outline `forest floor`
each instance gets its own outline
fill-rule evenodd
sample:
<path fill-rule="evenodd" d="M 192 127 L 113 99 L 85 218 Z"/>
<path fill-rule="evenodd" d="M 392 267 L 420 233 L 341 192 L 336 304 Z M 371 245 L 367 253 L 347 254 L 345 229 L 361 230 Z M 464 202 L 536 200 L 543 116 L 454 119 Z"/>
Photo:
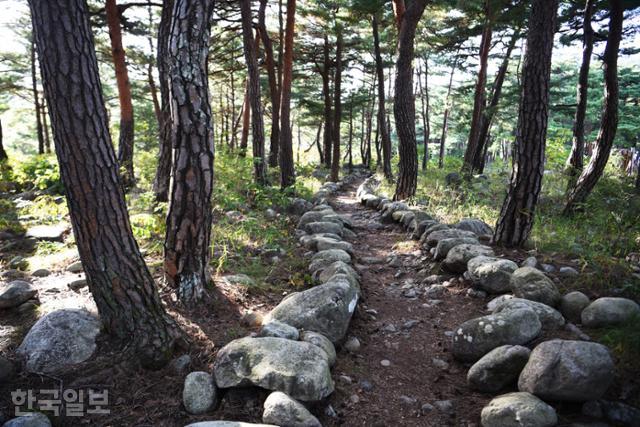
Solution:
<path fill-rule="evenodd" d="M 353 352 L 338 348 L 338 357 L 333 372 L 337 390 L 327 399 L 310 408 L 325 426 L 479 426 L 480 410 L 493 396 L 472 391 L 466 384 L 467 366 L 454 360 L 450 353 L 450 336 L 460 323 L 485 313 L 484 308 L 490 298 L 476 298 L 467 294 L 468 284 L 456 277 L 439 277 L 437 281 L 448 286 L 442 295 L 425 295 L 420 291 L 427 276 L 442 274 L 439 267 L 399 225 L 380 223 L 380 213 L 357 203 L 355 193 L 358 181 L 335 195 L 330 201 L 336 212 L 352 220 L 357 237 L 353 241 L 355 266 L 361 275 L 362 299 L 351 323 L 348 336 L 359 338 L 360 348 Z M 0 415 L 12 415 L 11 390 L 24 389 L 108 388 L 110 393 L 110 414 L 87 417 L 54 419 L 55 426 L 95 425 L 104 426 L 182 426 L 192 422 L 216 419 L 260 422 L 263 402 L 269 392 L 253 388 L 224 391 L 220 407 L 215 412 L 201 416 L 188 415 L 180 403 L 184 374 L 169 367 L 154 372 L 137 369 L 125 361 L 115 363 L 122 347 L 103 338 L 98 344 L 97 356 L 68 372 L 57 376 L 26 375 L 22 373 L 8 383 L 0 384 Z M 292 245 L 290 251 L 273 267 L 269 281 L 277 285 L 266 288 L 254 288 L 229 284 L 219 278 L 204 303 L 192 309 L 183 308 L 172 299 L 168 289 L 160 291 L 170 313 L 177 320 L 191 340 L 191 370 L 211 371 L 217 351 L 232 340 L 255 332 L 259 328 L 242 321 L 248 311 L 265 314 L 289 292 L 301 290 L 291 284 L 292 269 L 299 269 L 297 276 L 305 275 L 304 248 Z M 87 287 L 72 291 L 66 284 L 81 277 L 65 270 L 78 254 L 73 250 L 56 255 L 50 263 L 51 276 L 30 279 L 39 292 L 40 305 L 36 312 L 0 311 L 0 353 L 10 357 L 26 332 L 40 314 L 62 307 L 93 307 Z M 617 381 L 607 396 L 616 399 L 637 393 L 640 387 L 637 365 L 618 364 Z M 557 407 L 562 426 L 579 419 L 580 406 L 565 405 Z M 526 252 L 509 252 L 508 257 L 518 262 L 529 256 Z M 558 331 L 553 337 L 576 338 L 568 331 Z M 289 238 L 294 241 L 294 221 L 289 224 Z M 159 279 L 162 270 L 156 266 L 152 272 Z M 545 334 L 532 344 L 551 338 Z M 158 260 L 151 258 L 148 263 L 158 266 Z"/>

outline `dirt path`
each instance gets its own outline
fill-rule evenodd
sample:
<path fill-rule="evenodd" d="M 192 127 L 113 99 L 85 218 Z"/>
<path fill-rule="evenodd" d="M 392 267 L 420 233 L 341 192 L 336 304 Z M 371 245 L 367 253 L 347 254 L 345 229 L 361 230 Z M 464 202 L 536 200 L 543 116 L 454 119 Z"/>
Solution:
<path fill-rule="evenodd" d="M 351 353 L 343 349 L 339 354 L 334 373 L 336 389 L 329 402 L 336 413 L 329 411 L 321 416 L 323 425 L 410 426 L 479 426 L 479 413 L 490 397 L 471 391 L 466 384 L 466 368 L 452 359 L 449 350 L 449 334 L 463 321 L 482 314 L 484 301 L 466 296 L 466 288 L 452 279 L 446 293 L 439 295 L 425 295 L 424 291 L 428 284 L 422 284 L 426 277 L 438 273 L 438 269 L 420 249 L 420 245 L 396 224 L 380 224 L 380 212 L 366 208 L 357 202 L 355 196 L 356 187 L 352 186 L 335 197 L 331 203 L 338 214 L 344 215 L 351 219 L 358 237 L 354 243 L 355 263 L 362 275 L 363 299 L 351 324 L 349 334 L 361 342 L 360 350 Z"/>

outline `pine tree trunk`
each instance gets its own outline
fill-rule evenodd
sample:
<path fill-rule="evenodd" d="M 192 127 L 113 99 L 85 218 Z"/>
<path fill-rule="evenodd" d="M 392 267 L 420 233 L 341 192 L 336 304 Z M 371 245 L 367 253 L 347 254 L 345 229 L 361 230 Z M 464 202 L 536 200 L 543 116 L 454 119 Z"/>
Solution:
<path fill-rule="evenodd" d="M 163 3 L 160 23 L 158 29 L 157 56 L 156 59 L 158 70 L 161 107 L 159 121 L 159 157 L 153 187 L 155 198 L 158 202 L 167 202 L 169 197 L 172 160 L 171 123 L 171 118 L 169 96 L 168 53 L 168 41 L 174 0 L 164 0 Z"/>
<path fill-rule="evenodd" d="M 439 157 L 438 166 L 441 170 L 443 167 L 445 151 L 445 146 L 448 127 L 448 119 L 450 108 L 451 108 L 450 101 L 451 92 L 454 74 L 458 63 L 458 52 L 457 50 L 455 59 L 451 69 L 448 86 L 447 93 L 445 99 L 445 107 L 443 115 L 443 119 L 440 142 Z"/>
<path fill-rule="evenodd" d="M 349 115 L 349 127 L 348 150 L 348 168 L 350 174 L 353 169 L 353 151 L 352 153 L 353 136 L 353 95 L 350 100 Z"/>
<path fill-rule="evenodd" d="M 41 108 L 42 114 L 42 118 L 43 130 L 45 142 L 45 153 L 51 153 L 51 144 L 50 131 L 47 117 L 48 111 L 46 107 L 46 96 L 43 89 L 43 96 Z"/>
<path fill-rule="evenodd" d="M 586 0 L 583 18 L 583 52 L 577 87 L 577 105 L 573 128 L 573 135 L 571 152 L 567 161 L 568 189 L 571 189 L 575 185 L 575 181 L 582 171 L 584 164 L 584 146 L 585 142 L 584 125 L 587 107 L 588 95 L 588 85 L 590 64 L 594 41 L 594 32 L 591 23 L 594 7 L 594 0 Z"/>
<path fill-rule="evenodd" d="M 424 172 L 427 168 L 427 164 L 429 155 L 429 149 L 428 145 L 430 137 L 429 105 L 428 78 L 428 55 L 424 59 L 425 66 L 424 75 L 424 85 L 421 83 L 420 72 L 418 72 L 418 84 L 422 102 L 421 103 L 422 107 L 421 110 L 423 125 L 423 143 L 424 151 L 422 161 L 422 169 Z"/>
<path fill-rule="evenodd" d="M 332 156 L 331 181 L 336 182 L 339 180 L 339 174 L 341 158 L 340 159 L 341 139 L 341 118 L 342 112 L 341 91 L 342 69 L 342 54 L 343 44 L 342 31 L 339 27 L 337 30 L 336 51 L 336 65 L 334 85 L 334 114 L 333 127 L 334 125 L 332 146 L 333 152 Z"/>
<path fill-rule="evenodd" d="M 523 67 L 522 84 L 522 92 L 520 100 L 513 169 L 508 192 L 502 207 L 493 238 L 495 243 L 507 247 L 521 247 L 529 236 L 533 224 L 536 207 L 543 177 L 549 102 L 549 88 L 552 50 L 558 4 L 558 0 L 536 0 L 532 3 L 527 40 L 527 49 Z"/>
<path fill-rule="evenodd" d="M 120 15 L 116 4 L 116 0 L 106 0 L 105 7 L 107 22 L 111 44 L 112 59 L 114 64 L 120 107 L 120 119 L 118 155 L 118 159 L 121 170 L 122 183 L 127 190 L 135 185 L 135 180 L 133 162 L 134 138 L 134 117 L 130 83 L 129 81 L 125 53 L 122 43 L 122 35 L 120 21 Z"/>
<path fill-rule="evenodd" d="M 258 52 L 257 43 L 259 35 L 254 40 L 252 25 L 251 0 L 240 0 L 242 27 L 245 59 L 248 70 L 248 94 L 251 105 L 252 115 L 252 148 L 254 171 L 254 179 L 258 185 L 265 185 L 267 181 L 266 174 L 265 152 L 264 147 L 265 143 L 264 132 L 263 112 L 261 100 L 260 79 L 257 57 Z"/>
<path fill-rule="evenodd" d="M 474 106 L 471 120 L 469 136 L 463 162 L 462 171 L 468 178 L 473 172 L 473 166 L 479 161 L 475 158 L 482 153 L 482 149 L 479 150 L 480 140 L 479 138 L 486 106 L 486 81 L 489 51 L 491 47 L 492 31 L 492 24 L 490 20 L 490 12 L 487 0 L 485 8 L 486 19 L 481 38 L 479 54 L 479 68 L 476 82 L 474 100 Z"/>
<path fill-rule="evenodd" d="M 490 137 L 489 133 L 493 119 L 497 111 L 502 91 L 502 87 L 505 79 L 511 54 L 520 35 L 519 29 L 514 32 L 508 45 L 502 62 L 499 68 L 494 82 L 492 88 L 492 92 L 489 104 L 484 111 L 484 115 L 481 121 L 481 126 L 478 137 L 478 143 L 474 157 L 473 171 L 477 171 L 479 173 L 483 173 L 484 169 L 486 154 L 490 144 Z"/>
<path fill-rule="evenodd" d="M 245 84 L 245 92 L 241 115 L 242 119 L 242 129 L 239 150 L 239 155 L 245 158 L 248 145 L 248 140 L 251 123 L 251 108 L 249 96 L 249 81 L 247 80 Z M 235 136 L 235 125 L 232 132 Z M 232 138 L 233 141 L 233 135 Z"/>
<path fill-rule="evenodd" d="M 206 67 L 210 27 L 210 20 L 214 2 L 207 0 L 175 0 L 168 46 L 170 65 L 169 75 L 174 159 L 172 170 L 173 180 L 170 205 L 167 219 L 164 266 L 169 285 L 176 289 L 179 299 L 187 305 L 196 302 L 203 296 L 205 287 L 210 281 L 209 272 L 210 246 L 212 219 L 212 197 L 214 172 L 214 145 L 211 136 L 211 115 Z"/>
<path fill-rule="evenodd" d="M 413 72 L 412 63 L 414 56 L 414 40 L 417 25 L 426 6 L 427 0 L 414 0 L 403 14 L 399 32 L 398 53 L 396 65 L 395 93 L 394 102 L 394 114 L 399 143 L 399 174 L 394 196 L 395 200 L 408 199 L 416 194 L 418 166 L 415 125 L 415 101 L 413 91 Z"/>
<path fill-rule="evenodd" d="M 2 123 L 0 120 L 0 161 L 3 161 L 9 158 L 4 148 L 3 141 L 3 132 Z"/>
<path fill-rule="evenodd" d="M 177 326 L 163 308 L 155 284 L 133 237 L 123 191 L 118 174 L 118 165 L 109 135 L 107 118 L 86 4 L 83 0 L 30 0 L 30 4 L 43 78 L 54 135 L 54 141 L 76 242 L 88 283 L 106 331 L 127 343 L 144 366 L 157 369 L 170 359 L 175 342 L 181 335 Z"/>
<path fill-rule="evenodd" d="M 378 84 L 378 121 L 382 123 L 386 123 L 385 101 L 384 74 L 380 46 L 378 18 L 375 13 L 372 18 L 372 28 L 374 40 L 374 47 L 375 65 Z M 382 126 L 380 129 L 381 133 L 381 139 L 383 167 L 383 173 L 387 180 L 391 182 L 393 178 L 391 168 L 391 142 L 389 134 L 386 127 Z"/>
<path fill-rule="evenodd" d="M 283 61 L 283 73 L 281 91 L 281 122 L 280 155 L 281 183 L 282 190 L 295 184 L 295 173 L 293 159 L 292 134 L 290 126 L 291 91 L 293 64 L 293 50 L 295 26 L 295 18 L 296 0 L 287 0 L 287 13 L 285 35 Z M 327 153 L 324 154 L 328 157 Z"/>
<path fill-rule="evenodd" d="M 41 112 L 40 96 L 37 85 L 37 77 L 36 54 L 35 40 L 32 35 L 30 50 L 31 77 L 32 89 L 32 94 L 34 101 L 34 110 L 36 114 L 36 128 L 38 143 L 38 154 L 44 154 L 45 150 L 45 144 L 42 121 Z"/>
<path fill-rule="evenodd" d="M 277 167 L 278 163 L 280 125 L 280 117 L 279 119 L 280 110 L 279 105 L 280 101 L 280 97 L 273 50 L 273 44 L 268 34 L 266 26 L 265 19 L 267 0 L 260 0 L 260 4 L 258 16 L 258 30 L 264 47 L 265 55 L 265 65 L 267 72 L 271 103 L 272 107 L 271 122 L 270 147 L 268 162 L 268 166 L 273 167 Z"/>
<path fill-rule="evenodd" d="M 616 133 L 618 122 L 618 114 L 619 92 L 617 66 L 619 46 L 622 37 L 623 17 L 624 10 L 622 0 L 609 0 L 610 10 L 609 32 L 603 58 L 605 89 L 603 112 L 599 131 L 590 161 L 579 177 L 576 184 L 569 193 L 568 200 L 564 210 L 565 213 L 570 213 L 581 207 L 601 177 L 608 160 Z"/>
<path fill-rule="evenodd" d="M 320 122 L 318 126 L 318 127 L 315 140 L 315 144 L 317 148 L 319 157 L 319 163 L 321 164 L 323 163 L 324 155 L 322 149 L 322 147 L 320 141 L 320 137 L 323 126 L 323 122 Z"/>
<path fill-rule="evenodd" d="M 332 99 L 330 89 L 330 69 L 329 46 L 328 35 L 325 34 L 323 48 L 323 69 L 321 73 L 323 88 L 322 86 L 324 101 L 324 122 L 325 124 L 323 140 L 325 157 L 324 159 L 325 165 L 329 169 L 332 165 L 332 140 L 333 128 L 332 105 L 331 107 Z"/>

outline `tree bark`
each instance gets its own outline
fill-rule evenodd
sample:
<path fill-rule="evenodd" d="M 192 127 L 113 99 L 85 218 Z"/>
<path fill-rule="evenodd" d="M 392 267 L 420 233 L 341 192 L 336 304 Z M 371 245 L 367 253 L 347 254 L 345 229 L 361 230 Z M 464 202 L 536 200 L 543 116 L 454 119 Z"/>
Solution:
<path fill-rule="evenodd" d="M 249 97 L 249 84 L 248 79 L 245 84 L 245 92 L 241 115 L 242 117 L 242 127 L 240 143 L 239 149 L 239 153 L 241 157 L 245 157 L 248 145 L 249 130 L 251 125 L 251 107 Z M 235 136 L 235 125 L 232 132 Z"/>
<path fill-rule="evenodd" d="M 348 168 L 350 174 L 353 169 L 353 148 L 352 150 L 353 139 L 353 95 L 350 100 L 349 109 L 349 127 L 348 150 Z"/>
<path fill-rule="evenodd" d="M 502 91 L 502 87 L 505 79 L 511 54 L 520 35 L 519 28 L 513 34 L 506 50 L 505 55 L 496 75 L 492 88 L 491 99 L 486 109 L 485 107 L 478 138 L 478 143 L 474 157 L 473 171 L 480 173 L 484 172 L 485 161 L 488 148 L 490 144 L 490 136 L 489 132 L 494 118 L 497 111 Z"/>
<path fill-rule="evenodd" d="M 386 123 L 385 101 L 384 74 L 380 46 L 378 18 L 375 13 L 372 18 L 372 28 L 374 40 L 374 52 L 376 73 L 378 82 L 378 122 L 382 123 Z M 388 130 L 386 126 L 381 126 L 380 130 L 381 134 L 381 143 L 383 167 L 383 173 L 386 179 L 391 182 L 393 178 L 391 167 L 391 142 Z"/>
<path fill-rule="evenodd" d="M 252 148 L 254 171 L 254 179 L 258 185 L 265 185 L 267 182 L 264 144 L 265 146 L 263 112 L 261 99 L 260 80 L 257 56 L 257 37 L 254 39 L 252 24 L 251 0 L 240 0 L 242 27 L 245 59 L 248 70 L 248 94 L 251 106 L 252 114 Z"/>
<path fill-rule="evenodd" d="M 280 153 L 281 185 L 282 189 L 292 186 L 295 182 L 295 174 L 293 158 L 292 135 L 290 125 L 290 114 L 291 92 L 293 60 L 293 47 L 295 28 L 295 18 L 296 0 L 287 0 L 287 13 L 285 35 L 283 61 L 283 73 L 281 91 L 281 115 Z"/>
<path fill-rule="evenodd" d="M 3 161 L 9 158 L 4 148 L 3 141 L 3 134 L 2 123 L 0 120 L 0 161 Z"/>
<path fill-rule="evenodd" d="M 421 112 L 423 124 L 423 143 L 424 151 L 422 161 L 422 170 L 426 171 L 429 154 L 429 147 L 428 147 L 430 136 L 429 106 L 428 79 L 428 55 L 424 59 L 425 68 L 424 71 L 424 87 L 421 81 L 421 76 L 420 69 L 418 69 L 418 83 L 421 99 Z"/>
<path fill-rule="evenodd" d="M 127 190 L 135 185 L 135 180 L 133 162 L 134 140 L 134 116 L 130 83 L 127 69 L 125 52 L 122 43 L 121 21 L 116 0 L 106 0 L 105 7 L 107 22 L 111 44 L 112 59 L 114 64 L 120 107 L 120 122 L 119 135 L 118 158 L 121 170 L 122 183 Z"/>
<path fill-rule="evenodd" d="M 398 32 L 400 32 L 401 24 L 402 26 L 402 21 L 405 11 L 406 11 L 405 2 L 404 0 L 392 0 L 392 3 L 395 21 Z"/>
<path fill-rule="evenodd" d="M 413 0 L 402 16 L 402 22 L 400 26 L 398 48 L 398 55 L 396 63 L 395 95 L 394 100 L 394 114 L 399 142 L 399 174 L 394 196 L 395 200 L 408 199 L 416 194 L 418 165 L 415 124 L 415 101 L 413 91 L 413 72 L 412 63 L 414 56 L 414 40 L 417 25 L 426 6 L 427 0 Z"/>
<path fill-rule="evenodd" d="M 163 3 L 160 23 L 158 29 L 157 56 L 156 59 L 158 70 L 161 107 L 158 121 L 159 125 L 159 157 L 153 187 L 155 198 L 157 202 L 168 202 L 169 194 L 172 161 L 171 122 L 171 117 L 169 97 L 168 52 L 168 43 L 171 21 L 171 16 L 174 0 L 164 0 Z"/>
<path fill-rule="evenodd" d="M 210 281 L 209 275 L 210 243 L 212 220 L 212 196 L 214 173 L 214 145 L 211 136 L 211 115 L 206 67 L 211 16 L 214 2 L 207 0 L 175 0 L 168 47 L 170 61 L 170 102 L 172 117 L 172 132 L 174 155 L 172 170 L 173 180 L 170 205 L 167 220 L 164 265 L 168 283 L 177 290 L 178 297 L 185 305 L 196 302 L 203 296 L 205 287 Z"/>
<path fill-rule="evenodd" d="M 342 28 L 337 28 L 336 51 L 336 66 L 334 84 L 334 104 L 333 137 L 332 146 L 333 152 L 332 156 L 331 181 L 336 182 L 339 180 L 339 174 L 341 158 L 340 159 L 341 139 L 341 120 L 342 110 L 341 91 L 342 69 L 342 55 L 343 43 Z"/>
<path fill-rule="evenodd" d="M 267 4 L 267 0 L 260 0 L 260 6 L 258 16 L 258 30 L 264 47 L 265 55 L 265 66 L 267 70 L 269 89 L 272 108 L 271 121 L 270 148 L 268 160 L 268 165 L 275 168 L 278 164 L 279 146 L 280 120 L 280 109 L 279 105 L 280 101 L 280 97 L 278 79 L 276 72 L 273 48 L 273 44 L 268 34 L 265 21 L 265 12 Z"/>
<path fill-rule="evenodd" d="M 533 224 L 535 211 L 543 177 L 548 114 L 550 71 L 558 0 L 536 0 L 532 3 L 527 40 L 527 50 L 523 68 L 522 83 L 522 94 L 520 100 L 513 169 L 508 192 L 502 207 L 493 238 L 494 243 L 508 247 L 521 247 L 529 236 Z"/>
<path fill-rule="evenodd" d="M 619 47 L 622 36 L 623 18 L 624 10 L 622 0 L 609 0 L 610 10 L 609 32 L 603 58 L 603 63 L 605 90 L 603 111 L 600 128 L 593 153 L 587 166 L 580 175 L 575 186 L 569 191 L 568 201 L 563 211 L 567 214 L 573 212 L 582 206 L 602 175 L 610 154 L 614 139 L 617 131 L 619 94 L 617 66 Z"/>
<path fill-rule="evenodd" d="M 443 167 L 444 158 L 445 152 L 445 145 L 448 127 L 448 120 L 449 112 L 451 107 L 450 102 L 450 98 L 454 74 L 458 63 L 458 56 L 456 51 L 456 56 L 453 65 L 451 69 L 447 92 L 445 99 L 445 107 L 443 115 L 443 121 L 441 133 L 438 166 L 441 170 Z"/>
<path fill-rule="evenodd" d="M 54 142 L 76 242 L 88 283 L 106 331 L 127 343 L 144 367 L 159 368 L 170 360 L 174 344 L 181 336 L 179 328 L 163 308 L 153 279 L 145 264 L 133 235 L 118 172 L 118 165 L 109 134 L 107 118 L 86 4 L 81 0 L 30 0 L 36 41 L 54 136 Z"/>
<path fill-rule="evenodd" d="M 332 99 L 330 89 L 330 69 L 329 44 L 328 35 L 325 33 L 323 48 L 323 69 L 321 73 L 323 85 L 322 89 L 324 98 L 324 121 L 325 125 L 323 139 L 325 158 L 324 157 L 325 166 L 329 169 L 332 165 L 332 140 L 333 128 L 332 105 L 331 107 Z"/>
<path fill-rule="evenodd" d="M 42 123 L 40 97 L 37 84 L 36 50 L 34 37 L 32 36 L 30 51 L 31 78 L 32 88 L 32 95 L 34 99 L 34 108 L 36 115 L 36 128 L 38 143 L 38 154 L 44 154 L 45 150 L 45 143 Z"/>
<path fill-rule="evenodd" d="M 486 21 L 482 33 L 479 52 L 479 65 L 478 76 L 476 82 L 474 98 L 474 106 L 471 120 L 469 136 L 463 162 L 462 171 L 465 176 L 469 177 L 474 172 L 474 165 L 478 163 L 477 157 L 482 153 L 482 148 L 479 149 L 480 141 L 479 137 L 486 106 L 486 81 L 489 51 L 491 47 L 492 31 L 491 13 L 488 0 L 485 4 Z"/>
<path fill-rule="evenodd" d="M 583 18 L 583 52 L 577 87 L 577 105 L 573 128 L 573 135 L 571 152 L 567 161 L 568 189 L 571 189 L 575 185 L 575 181 L 582 171 L 584 164 L 584 146 L 585 142 L 584 129 L 584 125 L 587 107 L 589 71 L 594 41 L 594 32 L 591 23 L 594 7 L 594 0 L 586 0 Z"/>

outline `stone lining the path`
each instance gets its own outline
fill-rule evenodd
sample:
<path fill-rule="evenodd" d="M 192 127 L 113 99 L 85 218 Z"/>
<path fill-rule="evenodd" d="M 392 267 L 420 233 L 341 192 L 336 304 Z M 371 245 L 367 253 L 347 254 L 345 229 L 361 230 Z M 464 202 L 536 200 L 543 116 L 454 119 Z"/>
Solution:
<path fill-rule="evenodd" d="M 489 303 L 493 314 L 465 321 L 451 336 L 452 355 L 461 362 L 476 362 L 469 371 L 468 380 L 470 387 L 492 393 L 498 392 L 508 385 L 518 382 L 518 392 L 497 396 L 482 412 L 483 427 L 505 426 L 552 427 L 558 422 L 555 410 L 543 401 L 593 402 L 603 397 L 614 377 L 614 363 L 606 346 L 588 341 L 551 340 L 538 343 L 531 351 L 523 346 L 537 338 L 542 330 L 553 331 L 565 325 L 563 314 L 589 327 L 608 327 L 622 324 L 640 313 L 640 306 L 632 300 L 621 298 L 600 298 L 593 302 L 577 291 L 561 296 L 554 282 L 544 274 L 554 266 L 539 265 L 534 257 L 528 258 L 520 268 L 511 260 L 494 256 L 492 249 L 481 242 L 490 242 L 493 231 L 489 225 L 478 219 L 465 219 L 453 225 L 442 224 L 426 212 L 410 207 L 403 202 L 389 200 L 376 194 L 379 183 L 373 176 L 363 182 L 355 195 L 361 204 L 381 212 L 381 222 L 396 222 L 412 234 L 447 272 L 460 274 L 478 290 L 469 289 L 485 297 L 489 293 L 499 294 L 509 292 L 515 295 L 502 295 Z M 626 421 L 614 420 L 622 425 L 632 426 L 635 419 L 631 415 Z M 575 325 L 567 323 L 566 328 L 578 332 L 588 339 Z"/>

